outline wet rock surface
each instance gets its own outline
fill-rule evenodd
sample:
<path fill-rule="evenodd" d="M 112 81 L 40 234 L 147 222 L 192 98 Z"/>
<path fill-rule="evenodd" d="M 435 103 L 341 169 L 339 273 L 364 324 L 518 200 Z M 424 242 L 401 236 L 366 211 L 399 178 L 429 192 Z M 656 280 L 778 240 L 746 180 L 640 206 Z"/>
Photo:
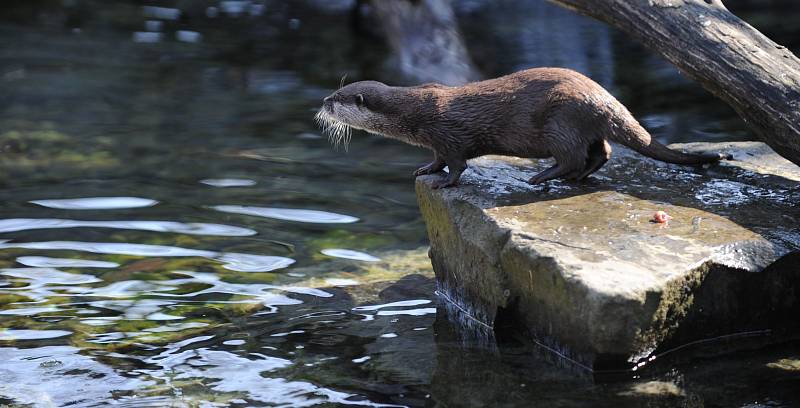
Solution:
<path fill-rule="evenodd" d="M 417 178 L 417 196 L 431 242 L 430 255 L 441 293 L 483 324 L 494 327 L 501 323 L 587 367 L 598 369 L 634 365 L 674 348 L 696 341 L 750 332 L 763 335 L 767 342 L 779 341 L 798 332 L 797 314 L 800 310 L 800 170 L 759 142 L 697 143 L 671 146 L 688 151 L 723 151 L 734 155 L 734 160 L 719 165 L 696 168 L 661 163 L 616 147 L 613 159 L 585 182 L 554 181 L 546 185 L 529 186 L 525 181 L 551 164 L 548 160 L 534 161 L 493 155 L 473 160 L 456 188 L 432 191 L 430 185 L 440 174 Z M 650 222 L 656 211 L 665 211 L 674 218 L 667 225 Z"/>

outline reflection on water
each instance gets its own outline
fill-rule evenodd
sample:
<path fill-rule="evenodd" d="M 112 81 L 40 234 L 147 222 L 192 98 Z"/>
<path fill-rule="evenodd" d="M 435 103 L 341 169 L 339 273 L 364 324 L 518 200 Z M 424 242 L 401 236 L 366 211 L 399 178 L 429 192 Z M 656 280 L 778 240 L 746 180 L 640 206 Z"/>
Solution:
<path fill-rule="evenodd" d="M 362 252 L 344 249 L 331 248 L 322 250 L 321 253 L 328 256 L 347 259 L 357 260 L 369 262 L 375 262 L 380 261 L 380 258 L 367 254 Z"/>
<path fill-rule="evenodd" d="M 159 203 L 155 200 L 136 197 L 94 197 L 90 198 L 62 199 L 38 200 L 32 200 L 31 203 L 46 207 L 58 209 L 79 210 L 113 209 L 134 208 L 153 206 Z"/>
<path fill-rule="evenodd" d="M 211 207 L 216 210 L 224 212 L 239 214 L 250 215 L 281 220 L 315 223 L 350 223 L 357 222 L 358 218 L 351 216 L 316 210 L 307 210 L 280 208 L 250 207 L 246 206 L 224 205 Z"/>
<path fill-rule="evenodd" d="M 51 267 L 55 268 L 62 267 L 76 267 L 99 268 L 115 268 L 121 266 L 117 263 L 113 262 L 66 258 L 53 258 L 37 256 L 23 256 L 16 258 L 16 262 L 31 267 Z"/>
<path fill-rule="evenodd" d="M 23 330 L 7 329 L 0 332 L 0 341 L 12 341 L 31 340 L 48 339 L 66 336 L 72 334 L 72 332 L 60 330 Z"/>
<path fill-rule="evenodd" d="M 50 241 L 48 242 L 9 243 L 0 243 L 0 248 L 16 248 L 50 250 L 64 250 L 81 251 L 102 254 L 110 254 L 153 257 L 201 257 L 215 260 L 223 263 L 224 268 L 241 272 L 266 272 L 286 267 L 294 263 L 293 259 L 284 257 L 234 253 L 220 253 L 211 251 L 190 249 L 178 247 L 142 244 L 81 242 L 61 241 Z"/>
<path fill-rule="evenodd" d="M 68 228 L 86 227 L 91 228 L 108 228 L 128 230 L 135 230 L 179 233 L 195 235 L 242 236 L 249 236 L 257 234 L 256 230 L 226 225 L 203 223 L 183 223 L 167 221 L 87 221 L 64 219 L 1 219 L 0 224 L 0 233 L 37 229 Z"/>
<path fill-rule="evenodd" d="M 173 8 L 153 6 L 143 6 L 142 11 L 145 16 L 150 18 L 166 20 L 175 20 L 179 19 L 181 15 L 181 11 L 179 9 Z"/>
<path fill-rule="evenodd" d="M 8 268 L 0 270 L 0 274 L 20 278 L 24 278 L 24 280 L 30 281 L 31 286 L 37 286 L 49 284 L 76 285 L 98 282 L 102 281 L 91 275 L 87 275 L 63 272 L 53 268 Z"/>
<path fill-rule="evenodd" d="M 138 389 L 151 385 L 152 383 L 118 373 L 113 368 L 99 362 L 89 356 L 81 355 L 78 347 L 60 346 L 42 346 L 35 349 L 10 347 L 0 348 L 0 359 L 3 363 L 0 368 L 4 381 L 0 382 L 0 393 L 3 397 L 20 404 L 63 406 L 69 403 L 84 402 L 92 401 L 92 395 L 110 395 Z M 91 390 L 87 390 L 86 384 L 92 384 Z"/>
<path fill-rule="evenodd" d="M 257 183 L 254 180 L 246 179 L 224 178 L 226 179 L 205 179 L 200 181 L 201 183 L 216 187 L 244 187 L 253 186 Z"/>
<path fill-rule="evenodd" d="M 368 78 L 398 82 L 381 63 L 390 59 L 380 41 L 355 38 L 347 22 L 352 1 L 293 1 L 103 2 L 94 0 L 11 2 L 0 18 L 0 74 L 0 403 L 26 406 L 314 406 L 696 406 L 795 405 L 800 403 L 796 347 L 669 364 L 613 384 L 596 383 L 507 338 L 491 348 L 463 336 L 443 315 L 426 252 L 426 238 L 415 200 L 411 170 L 430 159 L 425 151 L 357 132 L 347 153 L 333 150 L 314 125 L 313 113 L 346 72 L 349 81 Z M 540 63 L 574 66 L 613 88 L 660 138 L 677 140 L 698 129 L 708 139 L 736 139 L 748 135 L 731 111 L 676 76 L 671 67 L 626 43 L 617 32 L 539 1 L 455 1 L 471 53 L 489 76 Z M 708 192 L 708 199 L 721 204 L 754 192 L 742 191 L 725 198 Z M 637 100 L 634 90 L 647 88 L 647 100 Z"/>

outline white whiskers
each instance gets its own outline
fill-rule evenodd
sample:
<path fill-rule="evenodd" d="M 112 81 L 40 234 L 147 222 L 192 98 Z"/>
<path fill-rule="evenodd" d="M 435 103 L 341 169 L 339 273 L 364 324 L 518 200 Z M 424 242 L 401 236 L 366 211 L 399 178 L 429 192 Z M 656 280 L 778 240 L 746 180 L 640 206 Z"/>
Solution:
<path fill-rule="evenodd" d="M 315 120 L 322 129 L 323 133 L 327 133 L 329 141 L 338 149 L 339 145 L 343 145 L 346 152 L 348 149 L 352 134 L 352 131 L 350 126 L 336 119 L 326 112 L 323 107 L 315 116 Z"/>

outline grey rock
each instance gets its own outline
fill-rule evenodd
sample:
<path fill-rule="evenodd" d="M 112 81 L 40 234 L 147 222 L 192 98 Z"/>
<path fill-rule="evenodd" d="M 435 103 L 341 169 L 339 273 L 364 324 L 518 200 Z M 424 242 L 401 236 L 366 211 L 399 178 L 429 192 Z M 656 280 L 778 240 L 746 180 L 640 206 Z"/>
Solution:
<path fill-rule="evenodd" d="M 770 150 L 762 142 L 694 143 L 671 147 L 691 151 L 722 151 L 733 154 L 735 160 L 701 168 L 664 164 L 617 147 L 614 159 L 585 182 L 554 181 L 546 185 L 529 186 L 525 180 L 548 166 L 550 162 L 488 155 L 471 161 L 457 188 L 434 190 L 429 187 L 441 174 L 417 178 L 417 196 L 431 242 L 430 254 L 440 291 L 473 317 L 491 327 L 498 321 L 510 322 L 533 340 L 589 368 L 637 365 L 667 350 L 701 340 L 746 333 L 769 334 L 768 341 L 777 341 L 798 331 L 797 314 L 800 310 L 800 195 L 800 169 Z M 667 224 L 652 223 L 651 218 L 656 211 L 665 211 L 674 218 Z"/>

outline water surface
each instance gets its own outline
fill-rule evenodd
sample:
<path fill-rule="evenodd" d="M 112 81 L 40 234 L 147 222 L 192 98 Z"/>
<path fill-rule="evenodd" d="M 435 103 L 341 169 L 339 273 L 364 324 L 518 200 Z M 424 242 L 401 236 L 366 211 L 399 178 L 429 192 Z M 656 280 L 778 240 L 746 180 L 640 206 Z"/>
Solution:
<path fill-rule="evenodd" d="M 416 206 L 411 171 L 429 158 L 422 150 L 357 132 L 348 151 L 333 149 L 315 127 L 313 113 L 342 77 L 404 82 L 392 70 L 392 56 L 380 40 L 356 35 L 349 22 L 348 1 L 111 2 L 107 1 L 11 1 L 0 15 L 0 315 L 0 404 L 19 406 L 315 406 L 795 406 L 800 403 L 799 352 L 792 345 L 725 357 L 688 358 L 605 383 L 512 340 L 466 335 L 446 318 L 426 254 L 427 237 Z M 458 1 L 454 3 L 471 53 L 487 77 L 537 65 L 566 65 L 589 74 L 617 94 L 662 141 L 741 140 L 752 137 L 731 110 L 657 58 L 610 28 L 538 1 Z M 788 9 L 762 10 L 746 4 L 741 8 L 781 39 L 796 39 L 797 29 L 780 22 Z"/>

